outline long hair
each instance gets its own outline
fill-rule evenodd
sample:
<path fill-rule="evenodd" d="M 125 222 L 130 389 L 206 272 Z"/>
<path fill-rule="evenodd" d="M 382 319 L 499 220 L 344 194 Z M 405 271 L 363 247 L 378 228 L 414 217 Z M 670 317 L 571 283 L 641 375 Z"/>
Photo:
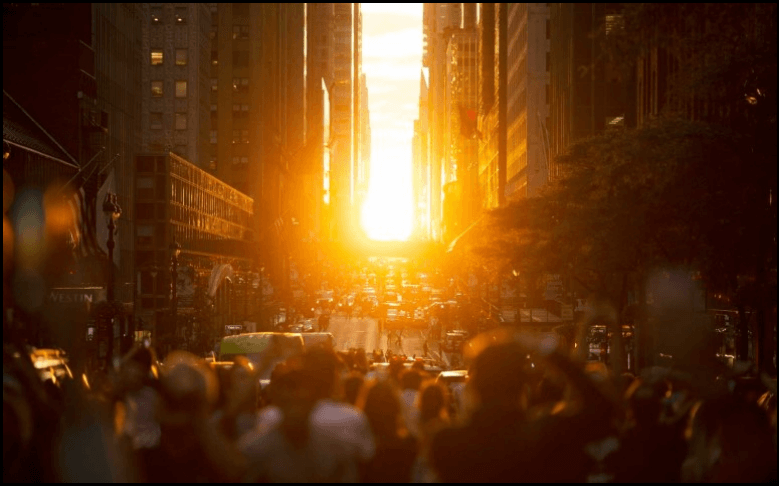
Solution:
<path fill-rule="evenodd" d="M 425 386 L 421 392 L 419 398 L 420 422 L 425 423 L 431 420 L 439 418 L 446 418 L 448 414 L 447 410 L 448 400 L 447 391 L 442 385 L 432 382 Z"/>
<path fill-rule="evenodd" d="M 358 403 L 366 416 L 377 443 L 382 443 L 403 437 L 407 434 L 402 418 L 400 398 L 394 386 L 386 380 L 381 380 L 368 385 Z"/>

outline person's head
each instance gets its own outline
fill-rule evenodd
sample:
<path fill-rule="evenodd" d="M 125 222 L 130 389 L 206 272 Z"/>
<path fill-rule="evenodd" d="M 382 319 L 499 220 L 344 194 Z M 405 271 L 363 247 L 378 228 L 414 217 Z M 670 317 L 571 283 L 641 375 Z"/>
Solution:
<path fill-rule="evenodd" d="M 431 420 L 439 418 L 448 418 L 448 393 L 445 387 L 432 381 L 423 388 L 418 399 L 420 414 L 420 419 L 421 423 L 425 423 Z"/>
<path fill-rule="evenodd" d="M 417 358 L 412 365 L 412 369 L 417 371 L 423 374 L 425 370 L 424 366 L 424 362 L 421 358 Z"/>
<path fill-rule="evenodd" d="M 470 383 L 477 394 L 481 405 L 501 405 L 519 408 L 525 387 L 525 380 L 524 370 L 526 358 L 526 353 L 519 344 L 510 342 L 489 346 L 484 349 L 474 360 L 469 372 Z"/>
<path fill-rule="evenodd" d="M 776 468 L 776 456 L 769 421 L 765 413 L 756 404 L 747 402 L 732 396 L 724 396 L 699 403 L 693 409 L 686 433 L 688 444 L 688 454 L 683 466 L 683 480 L 698 482 L 765 482 L 775 478 Z"/>
<path fill-rule="evenodd" d="M 637 378 L 632 382 L 625 395 L 628 407 L 628 413 L 636 425 L 644 427 L 651 427 L 657 424 L 660 418 L 662 410 L 662 401 L 668 390 L 668 383 L 662 380 L 651 383 L 641 378 Z"/>
<path fill-rule="evenodd" d="M 364 378 L 361 372 L 353 371 L 344 381 L 344 397 L 347 403 L 354 405 L 356 404 L 361 390 L 364 383 Z"/>
<path fill-rule="evenodd" d="M 303 446 L 308 436 L 308 417 L 317 399 L 316 385 L 312 376 L 308 371 L 294 366 L 290 366 L 280 370 L 275 379 L 274 386 L 274 402 L 281 410 L 284 417 L 281 429 L 287 439 L 295 446 Z"/>
<path fill-rule="evenodd" d="M 218 397 L 218 385 L 216 377 L 211 369 L 193 355 L 183 352 L 174 352 L 169 355 L 164 365 L 160 385 L 160 390 L 162 401 L 161 407 L 160 422 L 166 426 L 179 427 L 191 427 L 194 421 L 203 419 L 210 412 Z"/>
<path fill-rule="evenodd" d="M 227 405 L 231 412 L 252 412 L 256 404 L 257 389 L 259 385 L 259 377 L 254 368 L 247 358 L 240 356 L 235 359 L 229 374 L 229 388 L 227 397 L 228 401 Z"/>
<path fill-rule="evenodd" d="M 400 375 L 404 369 L 404 364 L 405 360 L 399 356 L 394 356 L 390 359 L 389 372 L 389 376 L 392 381 L 396 384 L 400 384 Z"/>
<path fill-rule="evenodd" d="M 306 352 L 303 357 L 303 370 L 312 384 L 315 395 L 319 399 L 332 398 L 337 392 L 339 381 L 339 374 L 342 368 L 342 363 L 337 355 L 332 350 L 321 348 L 314 348 Z"/>
<path fill-rule="evenodd" d="M 421 386 L 423 378 L 419 371 L 414 369 L 409 369 L 401 372 L 400 379 L 401 389 L 406 390 L 413 390 L 418 391 Z"/>
<path fill-rule="evenodd" d="M 368 384 L 357 404 L 364 412 L 377 442 L 387 441 L 402 436 L 405 432 L 402 424 L 401 405 L 399 396 L 395 388 L 389 381 L 383 380 Z"/>

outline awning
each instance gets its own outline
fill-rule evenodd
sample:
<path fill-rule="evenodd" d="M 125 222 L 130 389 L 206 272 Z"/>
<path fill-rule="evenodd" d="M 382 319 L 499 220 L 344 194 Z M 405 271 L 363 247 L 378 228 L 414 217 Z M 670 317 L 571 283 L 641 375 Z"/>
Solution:
<path fill-rule="evenodd" d="M 213 298 L 216 293 L 218 288 L 225 278 L 232 277 L 233 275 L 233 267 L 229 264 L 219 264 L 214 267 L 209 278 L 208 287 L 208 295 Z"/>
<path fill-rule="evenodd" d="M 484 216 L 482 215 L 477 219 L 467 228 L 460 234 L 452 240 L 447 249 L 447 253 L 452 253 L 457 246 L 457 244 L 464 240 L 466 236 L 470 234 L 477 225 L 483 220 Z"/>

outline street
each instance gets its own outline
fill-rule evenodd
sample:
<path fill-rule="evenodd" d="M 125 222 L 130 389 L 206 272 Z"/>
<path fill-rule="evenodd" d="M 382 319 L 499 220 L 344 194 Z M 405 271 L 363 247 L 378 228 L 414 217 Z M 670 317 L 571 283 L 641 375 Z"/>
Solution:
<path fill-rule="evenodd" d="M 342 314 L 333 314 L 330 319 L 330 326 L 328 330 L 333 334 L 336 345 L 336 350 L 345 351 L 351 348 L 362 348 L 369 353 L 376 349 L 386 350 L 390 349 L 393 354 L 404 354 L 408 356 L 423 356 L 425 336 L 423 332 L 418 330 L 407 330 L 402 333 L 400 346 L 398 346 L 394 332 L 391 340 L 387 330 L 379 334 L 377 319 L 370 317 L 361 318 L 357 316 L 347 317 Z M 438 354 L 438 345 L 429 344 L 429 354 L 435 358 L 440 358 Z"/>

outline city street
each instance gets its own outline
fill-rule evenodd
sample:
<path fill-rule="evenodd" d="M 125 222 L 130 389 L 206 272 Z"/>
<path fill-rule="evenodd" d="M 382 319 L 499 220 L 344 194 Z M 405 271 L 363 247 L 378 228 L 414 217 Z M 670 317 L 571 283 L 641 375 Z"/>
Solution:
<path fill-rule="evenodd" d="M 370 317 L 361 318 L 356 316 L 349 318 L 341 314 L 332 314 L 328 331 L 333 334 L 337 350 L 344 351 L 354 348 L 362 348 L 369 353 L 376 349 L 386 350 L 390 349 L 393 354 L 404 354 L 408 356 L 423 356 L 425 336 L 421 330 L 408 330 L 403 332 L 400 345 L 398 345 L 394 332 L 391 339 L 387 331 L 379 333 L 377 319 Z M 431 357 L 439 358 L 438 345 L 429 344 Z"/>

